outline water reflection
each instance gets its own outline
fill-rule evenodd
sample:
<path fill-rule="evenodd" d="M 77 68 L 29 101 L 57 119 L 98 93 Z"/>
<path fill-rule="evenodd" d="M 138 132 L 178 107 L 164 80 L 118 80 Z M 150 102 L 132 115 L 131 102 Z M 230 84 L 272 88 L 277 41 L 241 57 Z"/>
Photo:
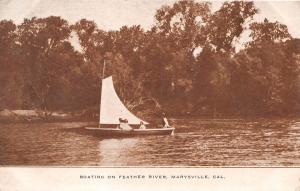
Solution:
<path fill-rule="evenodd" d="M 136 138 L 122 138 L 120 139 L 105 139 L 100 141 L 99 145 L 99 149 L 100 153 L 99 153 L 101 160 L 99 164 L 100 165 L 109 166 L 113 164 L 115 166 L 124 166 L 128 165 L 129 161 L 129 157 L 128 157 L 130 150 L 134 148 L 138 142 L 139 140 Z"/>

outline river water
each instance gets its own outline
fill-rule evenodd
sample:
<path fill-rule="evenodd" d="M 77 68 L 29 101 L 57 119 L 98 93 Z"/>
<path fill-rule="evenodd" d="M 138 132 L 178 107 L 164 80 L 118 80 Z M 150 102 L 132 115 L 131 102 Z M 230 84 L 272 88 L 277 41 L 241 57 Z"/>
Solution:
<path fill-rule="evenodd" d="M 0 165 L 67 166 L 232 166 L 300 166 L 300 124 L 295 120 L 262 120 L 256 121 L 232 120 L 171 119 L 176 129 L 175 136 L 153 136 L 122 138 L 101 138 L 85 133 L 81 127 L 89 123 L 68 122 L 58 123 L 8 124 L 0 124 Z"/>

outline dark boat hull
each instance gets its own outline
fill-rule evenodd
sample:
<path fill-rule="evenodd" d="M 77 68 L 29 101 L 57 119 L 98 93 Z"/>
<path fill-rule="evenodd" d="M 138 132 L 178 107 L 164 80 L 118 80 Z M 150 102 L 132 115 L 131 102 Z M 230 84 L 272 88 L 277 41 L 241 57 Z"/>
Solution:
<path fill-rule="evenodd" d="M 125 130 L 114 128 L 105 128 L 89 127 L 85 127 L 85 129 L 94 135 L 101 136 L 110 136 L 114 137 L 131 136 L 137 136 L 156 135 L 172 135 L 174 132 L 175 128 L 169 128 L 145 129 L 141 129 Z"/>

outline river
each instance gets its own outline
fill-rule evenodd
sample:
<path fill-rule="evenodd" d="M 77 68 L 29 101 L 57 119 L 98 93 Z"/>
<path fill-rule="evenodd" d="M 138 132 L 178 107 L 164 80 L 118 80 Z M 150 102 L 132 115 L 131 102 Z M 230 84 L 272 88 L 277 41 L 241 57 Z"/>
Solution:
<path fill-rule="evenodd" d="M 295 120 L 260 120 L 256 121 L 242 120 L 214 120 L 192 119 L 171 119 L 176 129 L 174 136 L 151 136 L 124 138 L 101 138 L 85 133 L 81 127 L 88 124 L 84 122 L 81 123 L 77 122 L 17 124 L 0 124 L 0 165 L 51 166 L 226 166 L 230 167 L 247 166 L 263 167 L 274 166 L 300 166 L 300 123 Z"/>

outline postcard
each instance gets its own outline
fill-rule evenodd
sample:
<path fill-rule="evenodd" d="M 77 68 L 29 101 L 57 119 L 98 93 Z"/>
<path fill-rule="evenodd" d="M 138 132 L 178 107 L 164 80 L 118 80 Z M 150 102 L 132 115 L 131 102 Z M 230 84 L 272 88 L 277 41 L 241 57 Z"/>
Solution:
<path fill-rule="evenodd" d="M 0 0 L 0 178 L 0 191 L 65 190 L 192 190 L 300 191 L 300 5 L 300 1 L 212 1 L 190 0 L 51 0 Z"/>

